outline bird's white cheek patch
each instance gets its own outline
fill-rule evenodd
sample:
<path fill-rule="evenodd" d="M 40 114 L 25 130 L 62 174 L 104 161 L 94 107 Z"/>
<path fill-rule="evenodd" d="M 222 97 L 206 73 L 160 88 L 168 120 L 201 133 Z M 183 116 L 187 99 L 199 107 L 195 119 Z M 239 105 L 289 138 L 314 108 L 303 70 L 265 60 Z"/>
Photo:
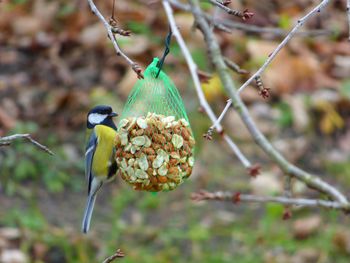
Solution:
<path fill-rule="evenodd" d="M 102 122 L 107 116 L 108 115 L 104 115 L 97 113 L 91 113 L 88 118 L 88 121 L 92 124 L 98 124 Z"/>

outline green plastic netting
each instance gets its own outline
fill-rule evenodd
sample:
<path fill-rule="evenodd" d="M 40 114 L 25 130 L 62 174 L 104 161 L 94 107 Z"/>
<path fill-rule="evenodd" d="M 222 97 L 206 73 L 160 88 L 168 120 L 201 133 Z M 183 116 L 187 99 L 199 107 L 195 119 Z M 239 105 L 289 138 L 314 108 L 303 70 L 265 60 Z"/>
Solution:
<path fill-rule="evenodd" d="M 154 58 L 151 64 L 146 69 L 144 73 L 144 79 L 138 80 L 130 93 L 127 101 L 122 112 L 121 119 L 132 117 L 146 116 L 148 112 L 165 115 L 166 116 L 173 116 L 177 119 L 185 118 L 188 122 L 188 119 L 184 105 L 179 93 L 173 81 L 161 70 L 157 79 L 156 76 L 159 70 L 157 66 L 159 60 L 158 58 Z"/>

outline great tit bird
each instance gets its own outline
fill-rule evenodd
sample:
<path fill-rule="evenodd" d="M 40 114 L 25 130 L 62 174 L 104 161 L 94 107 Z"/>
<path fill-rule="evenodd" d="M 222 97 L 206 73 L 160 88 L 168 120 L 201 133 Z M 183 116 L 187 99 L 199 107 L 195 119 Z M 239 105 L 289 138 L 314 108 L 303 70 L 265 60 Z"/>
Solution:
<path fill-rule="evenodd" d="M 117 128 L 114 123 L 112 118 L 119 114 L 113 112 L 111 106 L 99 105 L 90 110 L 87 116 L 87 141 L 85 157 L 85 173 L 88 184 L 88 195 L 87 202 L 82 224 L 82 232 L 87 233 L 89 229 L 92 214 L 97 192 L 105 182 L 110 181 L 115 175 L 117 171 L 117 164 L 114 158 L 115 152 L 114 143 Z"/>

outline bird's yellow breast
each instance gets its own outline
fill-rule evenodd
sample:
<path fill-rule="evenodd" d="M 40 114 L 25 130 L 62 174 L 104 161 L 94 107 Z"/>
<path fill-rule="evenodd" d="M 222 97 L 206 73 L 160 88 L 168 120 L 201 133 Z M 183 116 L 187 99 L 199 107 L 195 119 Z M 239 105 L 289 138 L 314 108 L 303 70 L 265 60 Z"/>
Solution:
<path fill-rule="evenodd" d="M 108 126 L 101 125 L 97 125 L 94 127 L 94 131 L 97 137 L 97 146 L 94 155 L 92 165 L 92 171 L 95 176 L 103 176 L 107 177 L 109 167 L 114 157 L 114 147 L 115 143 L 114 143 L 116 136 L 116 131 Z"/>

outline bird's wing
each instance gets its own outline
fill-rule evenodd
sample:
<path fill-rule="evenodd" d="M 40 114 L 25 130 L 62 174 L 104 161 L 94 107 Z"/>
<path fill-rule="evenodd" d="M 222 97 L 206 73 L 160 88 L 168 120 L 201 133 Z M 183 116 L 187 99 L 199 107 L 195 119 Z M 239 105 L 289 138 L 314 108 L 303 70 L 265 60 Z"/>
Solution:
<path fill-rule="evenodd" d="M 116 149 L 113 147 L 112 153 L 110 159 L 110 165 L 108 169 L 108 174 L 107 178 L 109 179 L 113 177 L 116 173 L 118 169 L 118 168 L 115 158 Z"/>
<path fill-rule="evenodd" d="M 92 171 L 91 167 L 92 168 L 93 157 L 96 149 L 97 143 L 97 138 L 95 132 L 92 132 L 89 139 L 86 147 L 85 160 L 85 172 L 86 178 L 88 182 L 88 193 L 90 193 L 91 185 L 93 178 Z"/>

